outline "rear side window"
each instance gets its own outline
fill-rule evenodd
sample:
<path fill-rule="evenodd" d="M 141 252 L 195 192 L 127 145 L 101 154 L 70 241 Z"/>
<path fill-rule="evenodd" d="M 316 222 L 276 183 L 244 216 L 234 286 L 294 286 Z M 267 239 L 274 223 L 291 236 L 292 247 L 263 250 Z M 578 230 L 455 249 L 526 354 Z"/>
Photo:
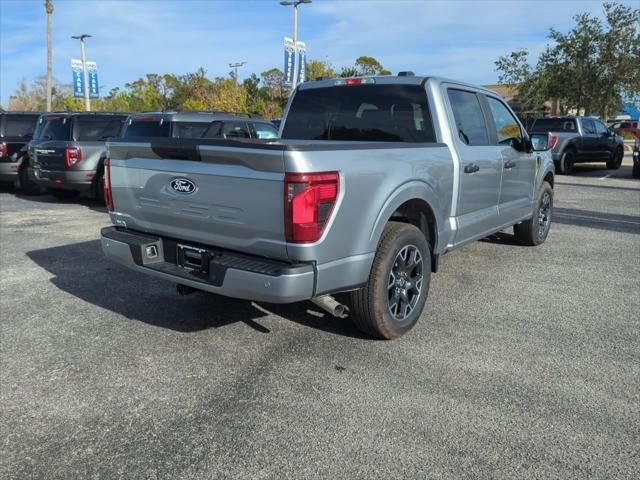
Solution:
<path fill-rule="evenodd" d="M 32 138 L 37 122 L 38 117 L 22 115 L 4 115 L 4 126 L 3 137 Z"/>
<path fill-rule="evenodd" d="M 75 121 L 76 125 L 76 139 L 79 141 L 102 141 L 112 137 L 116 137 L 120 135 L 123 122 L 123 119 L 109 118 L 102 118 L 98 117 L 94 118 L 86 117 L 77 117 Z"/>
<path fill-rule="evenodd" d="M 125 128 L 123 135 L 124 138 L 135 137 L 170 137 L 171 127 L 170 122 L 157 117 L 139 117 L 130 119 Z"/>
<path fill-rule="evenodd" d="M 357 86 L 340 86 L 300 90 L 296 93 L 288 113 L 282 133 L 283 139 L 362 141 L 413 142 L 436 142 L 424 88 L 417 85 L 359 85 Z"/>
<path fill-rule="evenodd" d="M 577 127 L 574 119 L 550 118 L 536 119 L 531 127 L 531 131 L 540 132 L 577 132 Z"/>
<path fill-rule="evenodd" d="M 41 118 L 41 127 L 39 130 L 39 135 L 38 139 L 43 140 L 65 140 L 63 141 L 71 140 L 71 119 L 65 116 L 50 116 Z"/>
<path fill-rule="evenodd" d="M 448 94 L 455 120 L 458 135 L 462 142 L 472 146 L 485 145 L 489 145 L 489 138 L 484 116 L 478 97 L 475 93 L 456 89 L 449 89 Z"/>
<path fill-rule="evenodd" d="M 261 139 L 273 139 L 278 137 L 278 130 L 273 125 L 265 123 L 253 123 L 254 130 L 256 135 L 256 138 Z"/>
<path fill-rule="evenodd" d="M 173 122 L 173 131 L 172 136 L 175 138 L 198 138 L 202 137 L 209 127 L 210 124 L 205 122 Z"/>
<path fill-rule="evenodd" d="M 209 124 L 207 129 L 205 133 L 203 134 L 203 138 L 221 138 L 222 136 L 222 122 L 218 121 L 215 121 L 210 124 Z"/>

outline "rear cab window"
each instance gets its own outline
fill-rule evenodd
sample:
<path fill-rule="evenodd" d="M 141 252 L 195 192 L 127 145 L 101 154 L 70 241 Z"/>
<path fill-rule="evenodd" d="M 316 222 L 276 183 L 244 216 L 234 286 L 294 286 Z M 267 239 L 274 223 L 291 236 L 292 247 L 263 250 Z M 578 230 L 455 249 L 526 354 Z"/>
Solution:
<path fill-rule="evenodd" d="M 32 138 L 38 121 L 38 117 L 34 115 L 2 115 L 2 127 L 0 131 L 3 138 L 8 138 L 12 137 L 15 138 L 28 139 Z"/>
<path fill-rule="evenodd" d="M 71 131 L 72 120 L 70 117 L 63 115 L 52 115 L 50 116 L 42 116 L 39 122 L 37 139 L 47 141 L 51 140 L 58 141 L 67 141 L 72 140 L 71 135 L 72 129 Z"/>
<path fill-rule="evenodd" d="M 252 125 L 254 133 L 256 138 L 261 139 L 274 139 L 278 137 L 278 129 L 274 125 L 266 123 L 254 122 L 253 121 Z"/>
<path fill-rule="evenodd" d="M 77 141 L 104 141 L 109 138 L 119 136 L 124 122 L 124 117 L 110 116 L 79 116 L 75 118 L 75 137 Z"/>
<path fill-rule="evenodd" d="M 435 136 L 427 102 L 427 96 L 423 87 L 416 85 L 356 85 L 313 88 L 299 90 L 295 95 L 286 118 L 282 134 L 282 139 L 402 142 L 429 143 L 435 142 Z"/>
<path fill-rule="evenodd" d="M 209 128 L 210 123 L 206 122 L 174 122 L 172 130 L 172 137 L 177 138 L 201 138 Z"/>
<path fill-rule="evenodd" d="M 552 132 L 564 132 L 577 133 L 578 131 L 575 119 L 557 118 L 544 118 L 535 120 L 531 128 L 532 131 L 543 133 Z"/>
<path fill-rule="evenodd" d="M 122 135 L 124 138 L 139 137 L 169 137 L 171 134 L 171 122 L 160 116 L 154 115 L 142 115 L 132 117 L 127 121 Z"/>

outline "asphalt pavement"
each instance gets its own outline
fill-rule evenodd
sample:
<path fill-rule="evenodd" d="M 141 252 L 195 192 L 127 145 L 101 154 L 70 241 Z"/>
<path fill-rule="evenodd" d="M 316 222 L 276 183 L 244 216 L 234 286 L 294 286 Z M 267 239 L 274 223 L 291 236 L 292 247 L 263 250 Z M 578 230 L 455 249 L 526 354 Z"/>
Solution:
<path fill-rule="evenodd" d="M 109 223 L 103 208 L 87 200 L 60 202 L 47 195 L 25 196 L 6 189 L 0 192 L 0 479 L 210 479 L 219 478 L 436 479 L 638 479 L 640 474 L 640 181 L 631 178 L 630 158 L 616 173 L 595 165 L 579 166 L 571 176 L 557 176 L 555 214 L 547 243 L 535 248 L 516 245 L 508 231 L 446 255 L 432 281 L 427 306 L 417 326 L 406 337 L 389 342 L 366 339 L 347 321 L 328 317 L 309 302 L 280 307 L 201 294 L 180 297 L 172 284 L 127 270 L 103 257 L 98 239 L 99 229 Z"/>

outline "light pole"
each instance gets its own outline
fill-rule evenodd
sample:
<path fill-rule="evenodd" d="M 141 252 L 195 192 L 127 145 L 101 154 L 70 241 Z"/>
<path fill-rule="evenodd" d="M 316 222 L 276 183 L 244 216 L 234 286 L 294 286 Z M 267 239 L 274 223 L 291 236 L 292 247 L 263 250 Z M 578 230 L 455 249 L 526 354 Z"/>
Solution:
<path fill-rule="evenodd" d="M 86 62 L 86 57 L 84 39 L 92 37 L 92 35 L 86 34 L 80 34 L 82 35 L 73 36 L 70 38 L 80 40 L 82 61 L 83 69 L 84 90 L 85 104 L 85 111 L 91 111 L 91 107 L 89 93 L 89 89 L 88 74 Z"/>
<path fill-rule="evenodd" d="M 238 68 L 243 66 L 248 62 L 242 61 L 244 62 L 229 63 L 229 67 L 234 69 L 234 75 L 236 83 L 237 85 L 238 81 Z"/>
<path fill-rule="evenodd" d="M 298 5 L 303 4 L 307 4 L 312 3 L 312 0 L 284 0 L 279 3 L 284 6 L 293 6 L 294 10 L 293 33 L 294 55 L 294 67 L 292 83 L 292 92 L 296 88 L 298 77 L 298 69 L 299 65 L 297 40 L 298 20 Z"/>
<path fill-rule="evenodd" d="M 47 68 L 46 91 L 46 111 L 48 112 L 52 110 L 52 38 L 51 29 L 52 15 L 54 8 L 52 0 L 46 0 L 44 5 L 47 15 Z"/>

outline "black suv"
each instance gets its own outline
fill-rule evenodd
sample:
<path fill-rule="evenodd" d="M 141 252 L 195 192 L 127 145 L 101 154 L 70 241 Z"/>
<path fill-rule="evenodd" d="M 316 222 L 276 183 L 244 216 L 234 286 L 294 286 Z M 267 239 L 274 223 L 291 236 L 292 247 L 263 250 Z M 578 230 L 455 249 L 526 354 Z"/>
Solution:
<path fill-rule="evenodd" d="M 134 114 L 129 117 L 123 130 L 122 137 L 126 138 L 141 137 L 205 138 L 236 139 L 245 138 L 269 139 L 278 137 L 278 130 L 271 122 L 253 114 L 240 114 L 225 112 L 203 111 L 184 111 L 182 112 L 150 112 Z"/>
<path fill-rule="evenodd" d="M 16 187 L 29 192 L 34 192 L 39 189 L 29 180 L 27 172 L 28 162 L 27 144 L 32 139 L 40 113 L 34 112 L 1 112 L 0 117 L 0 182 L 12 182 Z"/>

